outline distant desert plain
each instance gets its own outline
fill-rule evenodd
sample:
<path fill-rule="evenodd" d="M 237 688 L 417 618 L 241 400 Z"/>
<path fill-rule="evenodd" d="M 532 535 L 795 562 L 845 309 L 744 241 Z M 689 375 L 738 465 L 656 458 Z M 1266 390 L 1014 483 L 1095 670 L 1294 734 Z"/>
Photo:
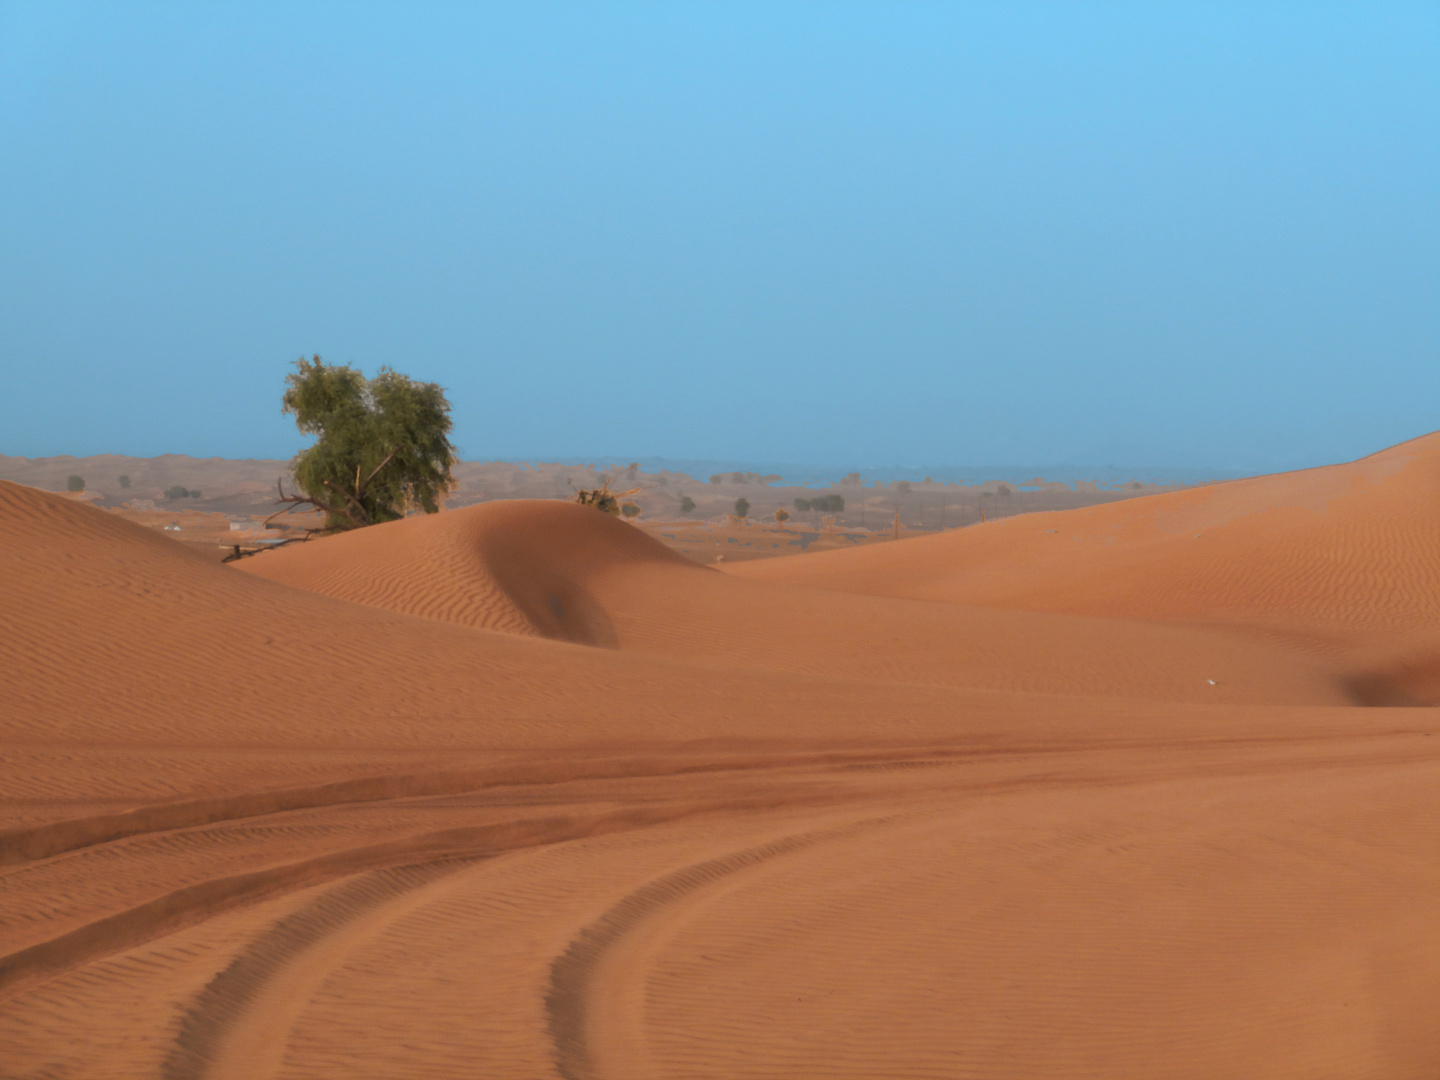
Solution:
<path fill-rule="evenodd" d="M 266 522 L 284 463 L 0 458 L 0 734 L 0 1078 L 563 1078 L 569 1080 L 876 1078 L 1435 1080 L 1440 1059 L 1440 432 L 1344 465 L 1188 487 L 1079 490 L 1031 483 L 869 488 L 849 476 L 843 514 L 799 512 L 779 478 L 491 464 L 467 472 L 446 511 L 306 541 L 303 514 Z M 568 502 L 569 489 L 604 479 L 642 489 L 633 521 Z"/>

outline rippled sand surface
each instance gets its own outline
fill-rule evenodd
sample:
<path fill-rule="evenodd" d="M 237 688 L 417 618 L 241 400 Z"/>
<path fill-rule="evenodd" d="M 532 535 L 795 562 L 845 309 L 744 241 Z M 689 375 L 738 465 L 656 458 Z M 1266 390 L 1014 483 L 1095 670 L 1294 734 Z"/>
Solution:
<path fill-rule="evenodd" d="M 561 1077 L 565 1078 L 1020 1077 L 1432 1078 L 1440 1074 L 1440 435 L 1428 436 L 1355 463 L 986 524 L 927 538 L 708 569 L 680 558 L 626 523 L 557 501 L 492 503 L 316 541 L 223 567 L 104 513 L 31 488 L 0 484 L 0 1077 Z"/>

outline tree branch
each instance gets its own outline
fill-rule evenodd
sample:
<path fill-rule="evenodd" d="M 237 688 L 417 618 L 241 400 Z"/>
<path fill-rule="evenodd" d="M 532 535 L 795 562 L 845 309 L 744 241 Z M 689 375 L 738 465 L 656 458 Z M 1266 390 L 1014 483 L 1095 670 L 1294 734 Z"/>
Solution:
<path fill-rule="evenodd" d="M 353 504 L 353 509 L 347 508 L 343 510 L 357 525 L 364 526 L 371 524 L 368 513 L 355 495 L 346 491 L 329 480 L 325 480 L 324 485 L 339 494 Z M 342 512 L 338 509 L 331 512 Z M 359 517 L 355 516 L 358 511 Z"/>
<path fill-rule="evenodd" d="M 357 480 L 356 491 L 358 495 L 369 482 L 393 459 L 398 451 L 398 447 L 386 455 L 384 459 L 373 469 L 369 475 L 365 477 L 363 483 L 358 480 L 359 472 L 359 468 L 357 465 Z"/>
<path fill-rule="evenodd" d="M 292 511 L 295 506 L 308 504 L 323 512 L 337 514 L 344 513 L 350 516 L 347 508 L 343 506 L 332 506 L 322 502 L 311 496 L 297 494 L 291 495 L 286 495 L 283 490 L 282 481 L 277 478 L 277 501 L 288 505 L 268 516 L 262 524 L 262 528 L 266 528 L 275 518 Z M 326 530 L 306 530 L 311 533 Z"/>

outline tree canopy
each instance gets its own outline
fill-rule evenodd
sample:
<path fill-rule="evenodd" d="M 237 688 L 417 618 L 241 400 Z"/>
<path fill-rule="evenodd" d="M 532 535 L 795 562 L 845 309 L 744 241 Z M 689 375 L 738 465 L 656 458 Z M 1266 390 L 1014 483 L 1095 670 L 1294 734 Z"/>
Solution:
<path fill-rule="evenodd" d="M 285 501 L 310 503 L 326 513 L 326 528 L 344 530 L 402 518 L 413 507 L 434 514 L 453 485 L 450 405 L 438 384 L 416 381 L 385 366 L 372 380 L 349 366 L 325 364 L 317 354 L 309 361 L 300 358 L 288 378 L 282 411 L 294 415 L 299 431 L 318 436 L 317 441 L 295 457 L 291 470 L 304 498 L 290 497 Z"/>

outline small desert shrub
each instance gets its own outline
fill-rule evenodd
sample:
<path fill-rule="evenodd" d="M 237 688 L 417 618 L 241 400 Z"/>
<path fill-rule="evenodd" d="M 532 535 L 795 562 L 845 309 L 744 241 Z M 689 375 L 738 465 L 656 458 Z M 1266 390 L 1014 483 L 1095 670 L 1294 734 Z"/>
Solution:
<path fill-rule="evenodd" d="M 696 503 L 690 496 L 686 495 L 681 497 L 680 502 L 680 513 L 690 513 L 696 509 Z"/>
<path fill-rule="evenodd" d="M 783 523 L 789 520 L 791 516 L 789 512 L 783 508 L 778 508 L 774 514 L 774 518 L 777 523 Z"/>
<path fill-rule="evenodd" d="M 638 516 L 641 512 L 641 508 L 636 504 L 632 502 L 627 502 L 621 505 L 621 514 L 627 518 L 632 518 Z"/>
<path fill-rule="evenodd" d="M 127 475 L 122 474 L 118 478 L 119 486 L 123 489 L 128 489 L 131 484 L 131 478 Z"/>
<path fill-rule="evenodd" d="M 573 501 L 581 505 L 590 506 L 612 516 L 620 515 L 623 511 L 629 517 L 640 512 L 637 505 L 632 513 L 625 511 L 620 501 L 639 492 L 639 488 L 616 493 L 610 489 L 608 478 L 596 489 L 578 489 Z M 627 507 L 635 505 L 626 503 Z"/>
<path fill-rule="evenodd" d="M 164 495 L 164 499 L 181 499 L 190 497 L 190 491 L 185 487 L 179 485 L 175 485 L 165 490 Z"/>
<path fill-rule="evenodd" d="M 67 479 L 66 486 L 66 490 L 70 492 L 81 492 L 85 490 L 85 481 L 81 476 L 72 474 Z"/>
<path fill-rule="evenodd" d="M 746 498 L 742 497 L 737 499 L 734 505 L 734 512 L 738 517 L 743 518 L 747 517 L 750 510 L 750 503 Z"/>

